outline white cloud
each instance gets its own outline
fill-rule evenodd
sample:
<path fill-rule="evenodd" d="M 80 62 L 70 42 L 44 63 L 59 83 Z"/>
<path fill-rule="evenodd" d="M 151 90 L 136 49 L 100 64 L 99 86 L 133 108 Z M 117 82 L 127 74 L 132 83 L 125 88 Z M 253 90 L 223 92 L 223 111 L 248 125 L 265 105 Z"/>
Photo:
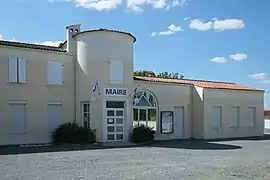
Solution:
<path fill-rule="evenodd" d="M 36 42 L 33 44 L 37 44 L 49 46 L 60 46 L 58 45 L 64 41 L 44 41 L 46 42 L 42 42 L 40 43 Z"/>
<path fill-rule="evenodd" d="M 241 61 L 247 59 L 247 55 L 243 53 L 236 53 L 238 54 L 234 54 L 230 55 L 230 58 L 236 61 Z"/>
<path fill-rule="evenodd" d="M 221 20 L 215 19 L 211 22 L 213 22 L 213 29 L 219 31 L 230 30 L 237 29 L 241 29 L 245 27 L 243 20 L 235 19 L 229 19 Z"/>
<path fill-rule="evenodd" d="M 226 63 L 227 61 L 228 60 L 224 57 L 215 57 L 209 60 L 216 63 Z"/>
<path fill-rule="evenodd" d="M 261 80 L 267 78 L 267 74 L 265 73 L 256 73 L 249 76 L 249 77 L 253 79 Z"/>
<path fill-rule="evenodd" d="M 204 22 L 198 19 L 193 19 L 192 21 L 191 19 L 189 26 L 191 29 L 195 29 L 201 31 L 206 31 L 211 30 L 212 26 L 212 22 L 211 21 L 207 22 Z"/>
<path fill-rule="evenodd" d="M 124 0 L 113 0 L 47 0 L 51 3 L 58 2 L 71 2 L 75 3 L 76 7 L 80 7 L 92 10 L 94 9 L 99 11 L 115 9 L 118 6 L 125 3 L 128 9 L 130 9 L 134 11 L 142 11 L 144 6 L 148 5 L 156 9 L 163 9 L 161 8 L 169 9 L 173 7 L 179 6 L 183 6 L 187 4 L 187 0 Z"/>
<path fill-rule="evenodd" d="M 40 42 L 42 43 L 36 42 L 32 44 L 37 44 L 51 46 L 60 46 L 58 45 L 64 41 L 46 41 L 44 42 Z M 15 38 L 11 39 L 5 39 L 1 33 L 0 35 L 0 40 L 10 41 L 15 42 L 13 41 L 17 41 Z"/>
<path fill-rule="evenodd" d="M 60 46 L 58 45 L 64 41 L 46 41 L 42 42 L 36 42 L 32 44 L 37 44 L 49 46 Z M 10 41 L 14 42 L 15 41 L 19 41 L 15 39 L 16 38 L 10 39 L 5 39 L 3 35 L 0 33 L 0 40 Z M 30 43 L 32 43 L 31 41 Z"/>
<path fill-rule="evenodd" d="M 3 35 L 1 33 L 0 35 L 0 40 L 11 41 L 16 41 L 15 38 L 11 39 L 12 40 L 5 39 Z"/>
<path fill-rule="evenodd" d="M 152 32 L 151 36 L 155 36 L 160 35 L 160 36 L 165 35 L 171 35 L 181 31 L 183 31 L 183 29 L 179 26 L 177 26 L 173 24 L 172 24 L 168 26 L 168 30 L 166 31 L 156 32 Z"/>
<path fill-rule="evenodd" d="M 249 74 L 249 78 L 253 79 L 260 83 L 270 83 L 270 78 L 267 73 L 259 72 L 261 73 L 257 73 L 250 75 Z"/>
<path fill-rule="evenodd" d="M 207 31 L 211 30 L 220 31 L 230 30 L 237 29 L 241 29 L 245 27 L 243 20 L 235 19 L 231 19 L 219 20 L 215 18 L 209 21 L 205 21 L 198 19 L 194 19 L 190 20 L 189 28 L 201 31 Z"/>

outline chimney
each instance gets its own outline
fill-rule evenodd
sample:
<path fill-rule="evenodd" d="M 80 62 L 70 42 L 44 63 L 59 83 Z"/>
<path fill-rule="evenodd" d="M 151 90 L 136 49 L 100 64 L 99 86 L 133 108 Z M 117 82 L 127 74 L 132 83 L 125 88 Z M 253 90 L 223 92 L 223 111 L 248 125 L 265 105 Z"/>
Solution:
<path fill-rule="evenodd" d="M 78 24 L 76 25 L 71 25 L 66 27 L 67 41 L 67 52 L 69 52 L 73 53 L 74 51 L 75 42 L 73 38 L 73 36 L 80 32 L 80 26 L 82 25 Z"/>

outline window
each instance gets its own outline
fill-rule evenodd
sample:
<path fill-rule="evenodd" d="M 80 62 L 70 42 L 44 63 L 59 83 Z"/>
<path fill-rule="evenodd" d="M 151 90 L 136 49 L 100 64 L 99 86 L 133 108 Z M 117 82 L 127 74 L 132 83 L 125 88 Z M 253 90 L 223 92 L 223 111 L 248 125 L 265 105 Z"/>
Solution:
<path fill-rule="evenodd" d="M 16 57 L 9 57 L 9 82 L 14 83 L 25 83 L 27 82 L 26 75 L 26 68 L 27 70 L 26 64 L 26 60 L 22 58 Z"/>
<path fill-rule="evenodd" d="M 58 85 L 63 84 L 63 64 L 61 62 L 53 61 L 47 61 L 47 84 Z"/>
<path fill-rule="evenodd" d="M 26 102 L 24 101 L 10 101 L 11 113 L 11 133 L 17 134 L 21 134 L 26 132 Z"/>
<path fill-rule="evenodd" d="M 167 134 L 172 133 L 173 133 L 174 129 L 173 123 L 174 124 L 173 118 L 174 120 L 173 116 L 173 112 L 171 111 L 162 111 L 161 114 L 161 133 Z"/>
<path fill-rule="evenodd" d="M 254 127 L 256 122 L 256 108 L 254 107 L 248 107 L 246 120 L 245 120 L 246 122 L 245 123 L 246 127 Z"/>
<path fill-rule="evenodd" d="M 83 126 L 86 128 L 90 128 L 90 106 L 89 102 L 86 102 L 82 103 L 82 114 Z"/>
<path fill-rule="evenodd" d="M 216 129 L 220 129 L 221 128 L 222 114 L 222 107 L 220 106 L 213 106 L 212 109 L 212 127 Z"/>
<path fill-rule="evenodd" d="M 49 127 L 49 131 L 51 131 L 51 132 L 55 129 L 59 127 L 61 124 L 62 105 L 62 102 L 49 102 L 48 105 L 47 109 L 48 111 L 48 120 L 50 125 Z"/>
<path fill-rule="evenodd" d="M 232 117 L 231 118 L 230 127 L 235 128 L 239 127 L 240 117 L 240 107 L 238 106 L 233 106 L 232 109 L 232 114 L 231 112 Z"/>
<path fill-rule="evenodd" d="M 133 126 L 138 126 L 143 124 L 144 125 L 153 129 L 153 130 L 157 130 L 157 103 L 156 99 L 153 94 L 145 90 L 135 93 L 135 94 L 133 102 Z"/>
<path fill-rule="evenodd" d="M 124 102 L 120 101 L 106 101 L 106 108 L 124 108 L 125 104 L 124 106 Z"/>
<path fill-rule="evenodd" d="M 123 83 L 124 79 L 124 65 L 122 60 L 110 60 L 109 65 L 110 63 L 110 83 Z"/>

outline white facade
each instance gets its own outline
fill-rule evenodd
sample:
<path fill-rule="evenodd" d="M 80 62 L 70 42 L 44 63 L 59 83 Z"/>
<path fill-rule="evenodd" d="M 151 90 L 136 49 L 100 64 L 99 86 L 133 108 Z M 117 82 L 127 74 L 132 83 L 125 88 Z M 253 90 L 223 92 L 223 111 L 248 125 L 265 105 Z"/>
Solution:
<path fill-rule="evenodd" d="M 66 28 L 67 40 L 58 47 L 52 47 L 18 43 L 14 42 L 0 41 L 0 88 L 7 93 L 0 97 L 2 102 L 0 106 L 1 113 L 0 140 L 0 145 L 39 143 L 50 143 L 50 134 L 53 129 L 66 122 L 75 122 L 81 125 L 96 130 L 97 142 L 105 142 L 128 141 L 135 125 L 144 124 L 156 130 L 155 140 L 184 139 L 194 138 L 199 139 L 228 138 L 236 137 L 259 136 L 263 135 L 264 122 L 263 107 L 263 101 L 264 91 L 249 88 L 231 83 L 214 82 L 191 80 L 168 79 L 149 77 L 133 77 L 133 70 L 134 58 L 133 47 L 136 38 L 129 33 L 103 29 L 81 32 L 80 25 L 73 25 Z"/>

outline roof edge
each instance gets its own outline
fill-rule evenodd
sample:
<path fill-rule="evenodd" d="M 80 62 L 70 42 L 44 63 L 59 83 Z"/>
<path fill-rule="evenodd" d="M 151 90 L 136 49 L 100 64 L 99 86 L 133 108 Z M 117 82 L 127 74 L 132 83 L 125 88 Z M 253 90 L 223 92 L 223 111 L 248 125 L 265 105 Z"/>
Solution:
<path fill-rule="evenodd" d="M 154 81 L 143 79 L 139 78 L 143 76 L 134 76 L 133 79 L 134 80 L 146 82 L 158 83 L 173 84 L 180 84 L 184 85 L 182 84 L 186 85 L 190 85 L 195 86 L 191 83 L 183 83 L 185 82 L 182 83 L 178 82 L 180 83 L 172 82 L 168 82 Z"/>
<path fill-rule="evenodd" d="M 132 79 L 136 80 L 148 82 L 164 83 L 177 84 L 182 84 L 191 85 L 207 89 L 212 89 L 233 90 L 238 91 L 261 92 L 265 92 L 265 90 L 253 88 L 247 87 L 246 89 L 242 88 L 230 88 L 212 87 L 207 87 L 201 86 L 197 84 L 194 84 L 186 82 L 170 82 L 154 81 L 144 79 L 149 77 L 138 76 L 134 76 L 134 78 Z M 228 82 L 214 81 L 200 80 L 182 79 L 178 79 L 185 81 L 185 80 L 190 81 L 198 82 L 221 83 L 236 85 L 235 83 Z M 167 79 L 175 80 L 177 79 L 169 78 Z M 160 79 L 165 79 L 163 78 L 157 78 Z M 156 78 L 158 77 L 153 77 Z"/>
<path fill-rule="evenodd" d="M 95 29 L 84 31 L 79 32 L 72 37 L 76 37 L 78 35 L 87 33 L 96 32 L 111 32 L 123 34 L 127 35 L 133 38 L 133 43 L 137 42 L 136 41 L 136 37 L 130 33 L 128 32 L 121 31 L 109 29 L 103 28 L 99 28 L 101 29 Z M 60 43 L 58 47 L 61 48 L 67 43 L 66 39 L 64 42 Z"/>
<path fill-rule="evenodd" d="M 51 46 L 38 44 L 22 42 L 16 41 L 12 41 L 0 40 L 0 46 L 15 47 L 30 49 L 35 49 L 47 51 L 62 52 L 66 52 L 66 50 L 61 48 L 58 46 Z"/>
<path fill-rule="evenodd" d="M 103 28 L 99 28 L 101 29 L 95 29 L 84 31 L 79 32 L 72 37 L 75 37 L 82 34 L 94 32 L 110 32 L 122 34 L 127 35 L 133 38 L 133 43 L 137 42 L 136 41 L 136 37 L 131 34 L 132 33 L 116 30 L 109 29 Z"/>

